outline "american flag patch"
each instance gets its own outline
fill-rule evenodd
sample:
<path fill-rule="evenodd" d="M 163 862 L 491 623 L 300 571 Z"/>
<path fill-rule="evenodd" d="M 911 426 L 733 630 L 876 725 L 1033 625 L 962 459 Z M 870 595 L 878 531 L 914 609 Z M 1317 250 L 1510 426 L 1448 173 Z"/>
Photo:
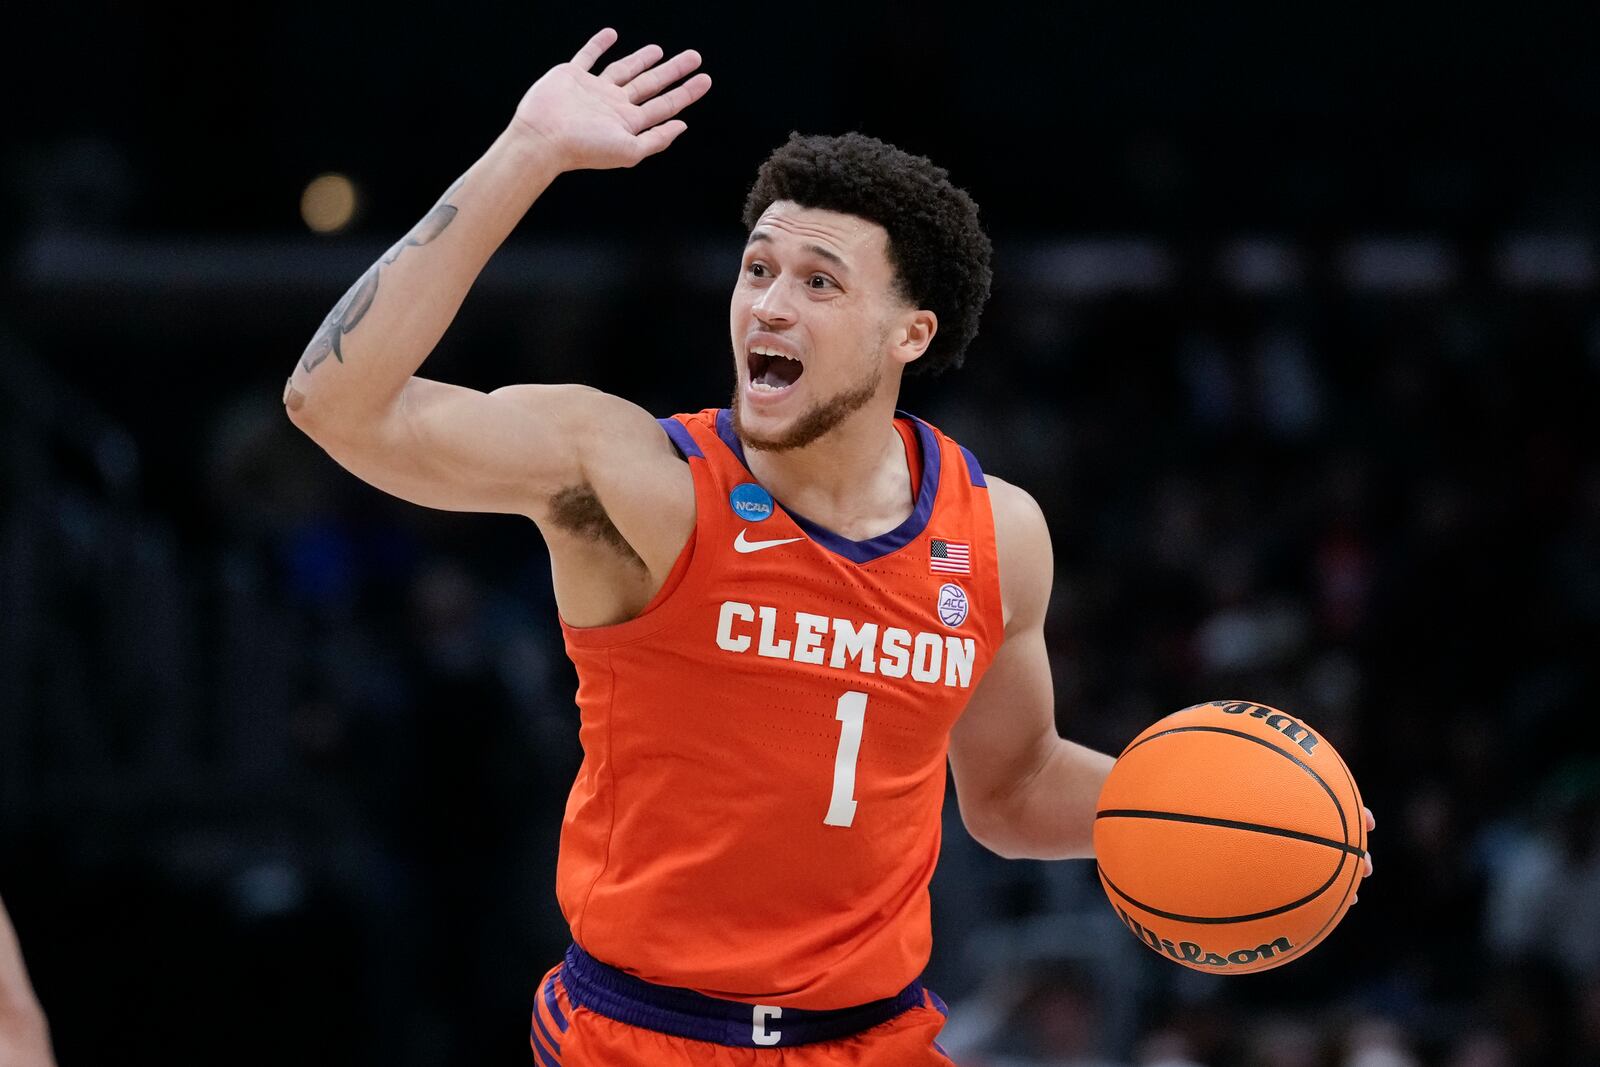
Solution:
<path fill-rule="evenodd" d="M 930 544 L 930 555 L 929 559 L 930 571 L 935 573 L 970 574 L 970 543 L 940 539 L 933 539 Z"/>

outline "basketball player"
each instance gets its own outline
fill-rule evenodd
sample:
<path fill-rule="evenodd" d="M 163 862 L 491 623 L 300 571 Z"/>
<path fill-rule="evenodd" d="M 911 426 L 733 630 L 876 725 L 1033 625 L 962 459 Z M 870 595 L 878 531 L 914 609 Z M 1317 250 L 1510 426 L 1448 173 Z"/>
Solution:
<path fill-rule="evenodd" d="M 983 471 L 975 457 L 929 424 L 895 411 L 902 374 L 959 364 L 988 294 L 990 247 L 970 198 L 927 161 L 865 137 L 793 138 L 764 164 L 745 208 L 748 236 L 730 305 L 736 387 L 730 408 L 659 420 L 626 400 L 577 385 L 514 385 L 486 394 L 415 376 L 489 257 L 558 174 L 633 165 L 670 145 L 687 127 L 677 116 L 711 87 L 692 50 L 666 60 L 654 44 L 593 70 L 618 37 L 607 28 L 529 88 L 506 129 L 423 220 L 351 287 L 308 347 L 284 391 L 290 418 L 348 470 L 380 489 L 427 507 L 527 515 L 546 539 L 566 647 L 578 670 L 584 761 L 566 807 L 556 889 L 575 944 L 539 986 L 530 1042 L 539 1065 L 948 1064 L 935 1045 L 943 1005 L 916 981 L 931 952 L 927 887 L 937 859 L 946 758 L 953 768 L 964 822 L 978 840 L 1005 857 L 1089 857 L 1095 800 L 1112 760 L 1057 736 L 1043 629 L 1053 558 L 1043 515 L 1028 494 Z M 638 321 L 635 358 L 659 363 L 702 358 Z"/>
<path fill-rule="evenodd" d="M 13 927 L 2 902 L 0 902 L 0 1064 L 4 1067 L 54 1067 L 47 1022 L 30 983 Z"/>

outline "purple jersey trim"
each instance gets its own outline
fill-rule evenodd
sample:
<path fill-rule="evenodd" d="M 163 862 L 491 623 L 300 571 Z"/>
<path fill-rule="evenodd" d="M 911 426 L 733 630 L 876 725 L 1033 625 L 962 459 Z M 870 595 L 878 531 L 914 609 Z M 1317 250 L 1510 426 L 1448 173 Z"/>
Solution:
<path fill-rule="evenodd" d="M 924 1002 L 924 988 L 916 980 L 895 996 L 839 1010 L 810 1010 L 785 1008 L 770 1017 L 768 1032 L 778 1039 L 770 1046 L 755 1043 L 755 1004 L 711 998 L 687 989 L 651 984 L 598 961 L 574 944 L 568 949 L 560 976 L 572 1004 L 623 1023 L 683 1038 L 736 1047 L 785 1047 L 842 1039 L 880 1024 Z"/>
<path fill-rule="evenodd" d="M 851 540 L 807 519 L 785 506 L 784 511 L 811 539 L 834 553 L 859 564 L 869 563 L 907 545 L 924 531 L 930 519 L 938 489 L 941 464 L 941 450 L 932 428 L 916 417 L 897 410 L 896 416 L 910 418 L 918 437 L 922 458 L 922 477 L 915 508 L 910 516 L 892 531 L 864 541 Z M 733 429 L 731 411 L 721 408 L 716 417 L 717 434 L 745 467 L 749 469 L 742 443 Z"/>
<path fill-rule="evenodd" d="M 972 486 L 987 488 L 987 484 L 982 469 L 975 455 L 964 446 L 959 446 L 965 459 Z"/>
<path fill-rule="evenodd" d="M 667 434 L 678 451 L 686 459 L 692 457 L 703 458 L 703 452 L 684 425 L 675 418 L 661 418 L 657 420 Z"/>

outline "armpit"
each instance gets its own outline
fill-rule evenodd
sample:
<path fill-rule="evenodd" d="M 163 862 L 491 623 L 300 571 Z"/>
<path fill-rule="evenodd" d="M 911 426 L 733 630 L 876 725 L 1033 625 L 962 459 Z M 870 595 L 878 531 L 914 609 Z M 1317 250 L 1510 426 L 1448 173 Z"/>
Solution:
<path fill-rule="evenodd" d="M 554 524 L 584 539 L 611 547 L 644 569 L 646 564 L 615 527 L 591 486 L 585 483 L 566 487 L 556 492 L 550 499 L 550 515 Z"/>

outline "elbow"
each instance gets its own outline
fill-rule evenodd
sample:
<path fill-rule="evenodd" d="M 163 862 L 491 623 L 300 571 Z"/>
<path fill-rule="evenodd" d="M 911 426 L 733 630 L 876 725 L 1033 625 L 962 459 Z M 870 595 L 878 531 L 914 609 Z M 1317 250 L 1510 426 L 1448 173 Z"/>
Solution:
<path fill-rule="evenodd" d="M 343 412 L 338 419 L 331 419 L 326 398 L 319 402 L 297 388 L 292 377 L 285 387 L 283 397 L 283 405 L 289 421 L 304 434 L 326 450 L 351 437 L 349 430 L 353 426 L 365 426 Z"/>
<path fill-rule="evenodd" d="M 1041 822 L 1036 812 L 1030 815 L 1030 809 L 1024 806 L 996 803 L 988 805 L 961 805 L 962 821 L 968 833 L 978 844 L 999 857 L 1009 860 L 1056 860 L 1093 858 L 1092 822 L 1084 826 L 1074 820 L 1062 821 L 1051 819 Z"/>
<path fill-rule="evenodd" d="M 316 437 L 312 426 L 313 414 L 305 394 L 296 388 L 293 376 L 286 382 L 282 399 L 285 412 L 291 423 L 309 436 Z"/>
<path fill-rule="evenodd" d="M 1000 858 L 1007 860 L 1020 860 L 1040 858 L 1020 847 L 1016 847 L 1000 838 L 993 838 L 989 839 L 977 839 L 984 848 Z"/>
<path fill-rule="evenodd" d="M 1008 820 L 974 806 L 963 804 L 960 809 L 963 823 L 970 837 L 985 849 L 1004 859 L 1012 860 L 1033 858 L 1013 831 Z"/>

